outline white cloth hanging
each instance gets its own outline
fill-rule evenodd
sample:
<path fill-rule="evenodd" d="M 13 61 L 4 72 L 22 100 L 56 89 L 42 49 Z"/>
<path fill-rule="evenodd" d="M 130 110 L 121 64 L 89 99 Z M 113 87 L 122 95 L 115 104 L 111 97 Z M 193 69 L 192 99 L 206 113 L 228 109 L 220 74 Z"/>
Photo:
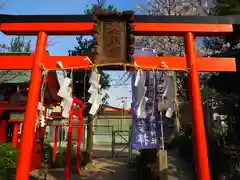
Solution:
<path fill-rule="evenodd" d="M 136 88 L 138 85 L 140 80 L 141 72 L 142 71 L 138 70 L 137 73 L 134 85 Z"/>
<path fill-rule="evenodd" d="M 95 98 L 94 102 L 93 103 L 89 112 L 90 114 L 95 115 L 97 112 L 99 108 L 102 103 L 101 100 L 101 96 L 99 95 L 98 94 Z"/>
<path fill-rule="evenodd" d="M 163 81 L 164 92 L 162 96 L 161 100 L 158 105 L 158 110 L 161 112 L 166 111 L 165 117 L 171 118 L 175 110 L 174 109 L 174 94 L 173 81 L 173 77 L 172 73 L 165 73 L 164 76 L 164 83 Z"/>
<path fill-rule="evenodd" d="M 98 88 L 95 86 L 91 84 L 88 90 L 88 93 L 93 93 L 98 92 Z"/>
<path fill-rule="evenodd" d="M 174 92 L 175 94 L 173 86 L 174 81 L 173 83 L 173 78 L 172 74 L 168 73 L 166 73 L 164 77 L 164 81 L 165 89 L 163 96 L 163 98 L 166 98 L 165 102 L 167 110 L 165 114 L 165 115 L 167 118 L 171 118 L 173 116 L 174 110 Z"/>
<path fill-rule="evenodd" d="M 65 99 L 67 99 L 69 96 L 69 92 L 70 92 L 68 88 L 69 86 L 72 81 L 73 80 L 67 77 L 62 81 L 64 82 L 60 83 L 60 88 L 57 94 L 59 96 Z"/>
<path fill-rule="evenodd" d="M 63 107 L 62 115 L 64 118 L 68 118 L 69 117 L 69 113 L 73 102 L 73 98 L 72 97 L 68 97 L 68 100 L 67 98 Z"/>
<path fill-rule="evenodd" d="M 173 81 L 173 80 L 172 76 L 171 76 L 167 74 L 165 74 L 164 77 L 164 86 L 165 90 L 162 96 L 167 98 L 168 101 L 172 101 L 174 97 Z"/>
<path fill-rule="evenodd" d="M 147 87 L 145 87 L 146 76 L 146 72 L 142 71 L 138 71 L 135 83 L 136 87 L 136 105 L 139 105 L 142 100 L 145 96 L 147 89 Z"/>
<path fill-rule="evenodd" d="M 137 110 L 137 117 L 139 118 L 143 118 L 145 111 L 146 105 L 148 98 L 144 96 L 141 101 Z"/>
<path fill-rule="evenodd" d="M 172 108 L 168 108 L 165 114 L 165 115 L 167 118 L 171 118 L 173 115 L 174 111 L 174 107 L 170 107 Z"/>
<path fill-rule="evenodd" d="M 91 74 L 89 81 L 90 85 L 90 87 L 88 91 L 91 95 L 90 94 L 90 99 L 87 101 L 91 104 L 92 104 L 91 108 L 89 112 L 90 114 L 95 115 L 97 112 L 99 108 L 102 103 L 102 94 L 101 96 L 100 91 L 101 85 L 99 84 L 101 75 L 97 73 L 95 72 L 97 71 L 92 71 Z"/>
<path fill-rule="evenodd" d="M 95 84 L 95 83 L 99 84 L 100 79 L 101 75 L 99 74 L 98 74 L 94 69 L 91 73 L 89 80 L 90 85 L 91 84 Z"/>

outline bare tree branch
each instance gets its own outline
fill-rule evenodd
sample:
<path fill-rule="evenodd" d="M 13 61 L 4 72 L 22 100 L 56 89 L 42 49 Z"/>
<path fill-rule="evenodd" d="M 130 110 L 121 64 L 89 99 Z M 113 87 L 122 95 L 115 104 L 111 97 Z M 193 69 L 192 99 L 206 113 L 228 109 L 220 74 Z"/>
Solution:
<path fill-rule="evenodd" d="M 202 10 L 207 8 L 209 6 L 203 6 L 201 0 L 147 0 L 147 8 L 137 3 L 137 8 L 146 13 L 150 15 L 163 15 L 168 16 L 172 15 L 177 16 L 200 15 L 203 15 Z M 136 40 L 138 44 L 141 44 L 148 48 L 157 50 L 157 54 L 161 56 L 184 56 L 185 54 L 184 39 L 181 37 L 171 36 L 167 37 L 153 36 L 147 37 L 138 37 Z M 186 88 L 183 81 L 186 81 L 186 78 L 183 78 L 185 73 L 181 73 L 177 72 L 177 82 L 178 92 L 180 96 L 184 99 L 186 98 Z"/>

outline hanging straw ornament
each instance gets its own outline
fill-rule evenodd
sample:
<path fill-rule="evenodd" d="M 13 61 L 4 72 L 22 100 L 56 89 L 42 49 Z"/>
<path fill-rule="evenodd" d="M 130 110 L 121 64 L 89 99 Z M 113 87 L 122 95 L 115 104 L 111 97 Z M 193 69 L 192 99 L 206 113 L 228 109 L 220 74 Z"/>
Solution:
<path fill-rule="evenodd" d="M 38 109 L 39 109 L 38 118 L 37 117 L 38 121 L 36 124 L 36 127 L 40 125 L 40 127 L 44 127 L 46 124 L 45 120 L 44 111 L 46 111 L 46 110 L 43 105 L 44 103 L 44 97 L 47 83 L 48 71 L 49 70 L 44 69 L 42 75 L 43 75 L 43 79 L 41 87 L 40 96 L 40 101 Z"/>

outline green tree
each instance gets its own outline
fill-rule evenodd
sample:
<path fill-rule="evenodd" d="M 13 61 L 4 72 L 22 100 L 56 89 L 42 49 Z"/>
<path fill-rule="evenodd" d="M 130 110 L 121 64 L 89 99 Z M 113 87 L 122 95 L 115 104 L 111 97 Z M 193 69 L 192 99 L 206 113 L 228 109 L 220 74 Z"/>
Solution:
<path fill-rule="evenodd" d="M 24 37 L 22 37 L 18 36 L 18 37 L 13 38 L 10 43 L 10 45 L 5 45 L 7 44 L 0 45 L 0 52 L 2 53 L 6 52 L 7 53 L 13 53 L 17 52 L 24 53 L 28 53 L 30 52 L 31 42 L 30 40 L 26 41 Z"/>
<path fill-rule="evenodd" d="M 28 41 L 25 40 L 24 37 L 15 37 L 17 38 L 13 38 L 11 41 L 9 49 L 9 52 L 19 52 L 28 53 L 30 52 L 31 42 L 30 40 Z"/>
<path fill-rule="evenodd" d="M 88 83 L 90 75 L 90 71 L 74 71 L 73 74 L 73 91 L 74 95 L 81 99 L 85 99 L 83 100 L 86 101 L 89 99 L 89 95 L 87 91 L 89 87 L 89 83 Z M 77 38 L 77 46 L 74 47 L 74 49 L 69 51 L 69 55 L 72 56 L 87 56 L 94 52 L 96 42 L 94 37 L 89 38 L 85 38 L 82 36 L 78 37 Z M 93 134 L 93 117 L 89 115 L 88 114 L 87 133 L 87 143 L 88 161 L 91 162 L 92 160 Z M 89 15 L 101 9 L 107 12 L 110 12 L 116 10 L 112 5 L 106 7 L 103 3 L 99 2 L 96 4 L 92 4 L 92 6 L 88 6 L 86 10 L 85 9 L 85 14 Z M 101 76 L 100 80 L 101 88 L 106 90 L 109 86 L 110 80 L 110 76 L 102 71 L 100 71 Z M 87 109 L 86 107 L 85 114 L 87 115 L 89 110 L 89 106 L 87 103 Z M 108 95 L 109 94 L 105 94 L 103 100 L 107 101 Z"/>
<path fill-rule="evenodd" d="M 240 1 L 238 0 L 217 0 L 217 3 L 213 12 L 217 15 L 236 15 L 240 13 Z M 240 32 L 240 28 L 237 26 L 234 27 L 236 32 L 233 37 L 226 37 L 225 39 L 226 43 L 229 43 L 230 47 L 230 48 L 234 48 L 239 44 L 240 40 L 240 35 L 237 33 Z"/>
<path fill-rule="evenodd" d="M 14 148 L 11 143 L 2 143 L 1 141 L 0 146 L 0 169 L 1 173 L 0 176 L 0 180 L 2 180 L 6 179 L 6 175 L 7 175 L 7 179 L 11 180 L 15 179 L 15 170 L 17 165 L 17 161 L 19 152 L 18 149 Z"/>
<path fill-rule="evenodd" d="M 226 52 L 224 51 L 232 49 L 237 48 L 237 47 L 240 41 L 240 37 L 238 31 L 239 33 L 240 29 L 239 26 L 234 26 L 234 30 L 235 32 L 232 36 L 224 37 L 205 38 L 204 43 L 206 48 L 211 50 L 210 54 L 221 52 Z M 238 0 L 217 0 L 214 8 L 212 8 L 210 15 L 216 15 L 220 16 L 229 15 L 236 15 L 240 13 L 240 1 Z"/>
<path fill-rule="evenodd" d="M 232 122 L 239 118 L 240 116 L 239 108 L 240 104 L 240 97 L 239 92 L 240 88 L 240 84 L 239 77 L 240 79 L 240 74 L 238 71 L 233 73 L 232 72 L 228 72 L 213 74 L 209 80 L 209 85 L 222 95 L 217 99 L 217 106 L 219 111 L 223 114 L 227 114 L 231 121 Z M 226 56 L 235 57 L 236 59 L 237 67 L 239 67 L 240 57 L 238 45 L 239 45 L 240 39 L 238 36 L 226 37 L 208 38 L 204 40 L 204 44 L 206 49 L 210 49 L 210 55 L 214 55 L 219 54 Z M 240 14 L 240 0 L 218 0 L 213 12 L 216 15 L 223 15 Z M 237 28 L 236 30 L 238 32 L 240 32 Z M 239 137 L 240 139 L 240 132 Z"/>
<path fill-rule="evenodd" d="M 212 137 L 215 137 L 215 141 L 218 142 L 217 145 L 212 144 L 213 150 L 209 157 L 212 153 L 212 160 L 210 160 L 212 165 L 212 169 L 214 177 L 218 177 L 224 174 L 226 176 L 232 176 L 231 180 L 232 179 L 239 179 L 240 174 L 235 162 L 239 163 L 240 161 L 239 159 L 232 158 L 230 153 L 226 151 L 226 144 L 235 146 L 239 146 L 240 132 L 239 134 L 240 120 L 239 122 L 240 114 L 239 108 L 240 106 L 240 94 L 239 96 L 240 88 L 240 75 L 239 71 L 235 72 L 214 73 L 211 77 L 208 82 L 209 86 L 217 92 L 218 96 L 214 99 L 213 103 L 215 107 L 215 111 L 221 114 L 228 115 L 226 120 L 228 127 L 226 134 L 220 134 L 221 126 L 215 126 L 212 130 Z M 227 56 L 236 58 L 237 69 L 239 69 L 240 55 L 239 45 L 240 41 L 239 35 L 236 33 L 240 32 L 239 27 L 235 26 L 234 28 L 236 32 L 233 36 L 226 37 L 204 38 L 204 46 L 207 53 L 211 56 Z M 240 0 L 217 0 L 215 8 L 212 10 L 212 14 L 217 15 L 231 15 L 240 13 Z M 221 159 L 225 158 L 224 163 L 219 163 L 219 156 L 217 159 L 217 154 L 222 157 Z M 209 138 L 210 143 L 212 138 Z M 218 143 L 221 141 L 223 143 Z M 214 156 L 216 157 L 214 161 Z"/>

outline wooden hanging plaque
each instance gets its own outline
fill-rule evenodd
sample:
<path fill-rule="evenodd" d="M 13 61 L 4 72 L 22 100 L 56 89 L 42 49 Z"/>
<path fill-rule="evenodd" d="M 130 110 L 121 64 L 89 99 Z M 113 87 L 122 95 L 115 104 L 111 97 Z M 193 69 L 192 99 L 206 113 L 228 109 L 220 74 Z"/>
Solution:
<path fill-rule="evenodd" d="M 95 29 L 96 45 L 96 54 L 93 61 L 94 64 L 98 64 L 119 63 L 129 63 L 128 60 L 128 28 L 128 24 L 131 20 L 131 18 L 133 14 L 133 12 L 129 13 L 124 12 L 126 13 L 111 12 L 113 13 L 102 13 L 96 16 L 97 21 Z"/>

